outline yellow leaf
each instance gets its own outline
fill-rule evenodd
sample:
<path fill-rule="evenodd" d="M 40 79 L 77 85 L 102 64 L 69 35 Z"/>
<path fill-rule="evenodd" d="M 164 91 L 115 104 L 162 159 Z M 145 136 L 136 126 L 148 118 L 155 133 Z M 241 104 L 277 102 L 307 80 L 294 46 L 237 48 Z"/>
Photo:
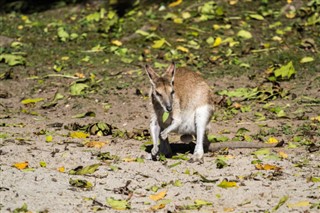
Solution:
<path fill-rule="evenodd" d="M 15 163 L 13 166 L 20 170 L 22 170 L 26 168 L 28 168 L 28 162 L 27 161 L 23 162 Z"/>
<path fill-rule="evenodd" d="M 122 46 L 122 42 L 118 40 L 112 40 L 111 43 L 117 46 Z"/>
<path fill-rule="evenodd" d="M 237 187 L 237 183 L 235 182 L 231 182 L 224 180 L 219 184 L 217 185 L 222 188 L 226 188 Z"/>
<path fill-rule="evenodd" d="M 224 212 L 234 212 L 236 210 L 234 208 L 226 207 L 222 210 L 224 210 Z"/>
<path fill-rule="evenodd" d="M 61 60 L 66 61 L 70 59 L 71 58 L 67 56 L 63 56 L 62 58 L 61 56 Z"/>
<path fill-rule="evenodd" d="M 58 170 L 58 171 L 62 173 L 65 171 L 65 167 L 63 166 L 56 169 Z"/>
<path fill-rule="evenodd" d="M 320 122 L 320 114 L 319 116 L 313 117 L 311 119 L 312 121 L 316 121 Z"/>
<path fill-rule="evenodd" d="M 184 1 L 182 0 L 178 0 L 169 4 L 169 7 L 175 7 L 179 5 Z"/>
<path fill-rule="evenodd" d="M 186 53 L 190 52 L 189 51 L 188 49 L 182 46 L 178 46 L 176 49 Z"/>
<path fill-rule="evenodd" d="M 91 141 L 87 143 L 86 142 L 85 146 L 91 148 L 101 148 L 107 144 L 108 142 L 93 141 Z"/>
<path fill-rule="evenodd" d="M 289 204 L 287 204 L 288 208 L 293 208 L 302 207 L 306 207 L 310 205 L 310 202 L 308 201 L 300 201 L 300 202 Z"/>
<path fill-rule="evenodd" d="M 177 24 L 182 24 L 183 23 L 183 19 L 181 18 L 175 18 L 174 17 L 173 22 Z"/>
<path fill-rule="evenodd" d="M 83 132 L 77 131 L 75 132 L 70 132 L 70 137 L 75 138 L 86 138 L 90 135 L 88 134 Z"/>
<path fill-rule="evenodd" d="M 256 169 L 261 170 L 281 170 L 281 168 L 274 165 L 266 164 L 257 164 L 255 165 Z"/>
<path fill-rule="evenodd" d="M 279 151 L 278 153 L 281 158 L 286 159 L 288 158 L 288 156 L 285 152 Z"/>
<path fill-rule="evenodd" d="M 160 203 L 160 204 L 155 205 L 151 207 L 151 210 L 155 211 L 161 209 L 165 208 L 166 205 L 164 203 Z"/>
<path fill-rule="evenodd" d="M 162 191 L 156 194 L 150 195 L 149 198 L 155 201 L 157 201 L 162 199 L 166 196 L 167 190 L 163 190 L 165 191 Z"/>
<path fill-rule="evenodd" d="M 85 78 L 85 75 L 82 73 L 80 73 L 78 72 L 73 75 L 79 78 L 83 78 L 81 79 Z"/>
<path fill-rule="evenodd" d="M 274 144 L 278 143 L 278 140 L 277 139 L 273 137 L 269 137 L 268 141 L 266 142 L 270 144 Z"/>
<path fill-rule="evenodd" d="M 163 37 L 162 39 L 156 40 L 155 39 L 153 46 L 152 44 L 152 48 L 158 49 L 162 47 L 164 45 L 165 41 L 165 40 Z"/>
<path fill-rule="evenodd" d="M 216 47 L 220 45 L 222 41 L 221 37 L 217 37 L 214 42 L 213 45 L 213 47 Z"/>
<path fill-rule="evenodd" d="M 229 0 L 229 4 L 232 5 L 234 5 L 238 3 L 238 0 Z"/>
<path fill-rule="evenodd" d="M 136 158 L 128 157 L 121 159 L 125 162 L 135 162 L 136 160 Z"/>

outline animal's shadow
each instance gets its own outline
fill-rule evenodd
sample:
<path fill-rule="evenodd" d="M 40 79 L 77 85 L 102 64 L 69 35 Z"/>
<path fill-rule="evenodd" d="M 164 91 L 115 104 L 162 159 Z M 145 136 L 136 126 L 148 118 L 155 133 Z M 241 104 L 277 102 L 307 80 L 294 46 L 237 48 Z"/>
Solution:
<path fill-rule="evenodd" d="M 193 153 L 195 148 L 195 146 L 196 144 L 192 142 L 188 143 L 170 143 L 170 146 L 172 150 L 174 156 L 180 153 L 184 154 L 185 153 Z M 153 148 L 153 145 L 149 145 L 147 146 L 146 147 L 146 152 L 151 153 L 151 149 Z"/>

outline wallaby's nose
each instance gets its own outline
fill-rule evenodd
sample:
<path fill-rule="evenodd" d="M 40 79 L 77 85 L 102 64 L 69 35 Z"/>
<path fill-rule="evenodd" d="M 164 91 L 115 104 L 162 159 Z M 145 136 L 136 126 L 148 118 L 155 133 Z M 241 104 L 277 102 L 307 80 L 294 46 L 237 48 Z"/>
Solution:
<path fill-rule="evenodd" d="M 172 107 L 173 106 L 169 105 L 167 106 L 166 107 L 167 111 L 170 112 L 172 111 Z"/>

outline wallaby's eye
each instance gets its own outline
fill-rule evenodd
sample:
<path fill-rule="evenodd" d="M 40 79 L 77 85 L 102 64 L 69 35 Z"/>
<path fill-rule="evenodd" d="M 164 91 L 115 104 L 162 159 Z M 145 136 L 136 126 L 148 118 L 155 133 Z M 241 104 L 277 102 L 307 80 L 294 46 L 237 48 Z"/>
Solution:
<path fill-rule="evenodd" d="M 160 97 L 162 97 L 162 95 L 158 92 L 156 90 L 156 95 Z"/>

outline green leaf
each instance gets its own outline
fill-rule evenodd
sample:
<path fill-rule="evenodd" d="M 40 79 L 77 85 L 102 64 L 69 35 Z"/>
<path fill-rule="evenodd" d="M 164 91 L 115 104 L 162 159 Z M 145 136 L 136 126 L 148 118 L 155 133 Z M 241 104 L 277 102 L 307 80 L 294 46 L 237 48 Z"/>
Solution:
<path fill-rule="evenodd" d="M 219 169 L 221 169 L 228 166 L 228 164 L 226 162 L 227 159 L 225 157 L 221 156 L 218 156 L 220 157 L 217 157 L 216 161 L 215 159 L 216 167 Z"/>
<path fill-rule="evenodd" d="M 64 42 L 68 40 L 70 36 L 68 32 L 67 33 L 63 27 L 59 27 L 57 30 L 57 33 L 60 40 Z"/>
<path fill-rule="evenodd" d="M 251 39 L 252 38 L 252 34 L 248 31 L 244 30 L 240 30 L 237 34 L 237 36 L 242 38 L 245 39 Z"/>
<path fill-rule="evenodd" d="M 85 167 L 80 166 L 74 169 L 69 171 L 69 174 L 72 175 L 80 175 L 91 174 L 95 172 L 98 168 L 101 165 L 99 164 L 92 164 L 94 165 L 90 165 Z"/>
<path fill-rule="evenodd" d="M 163 37 L 162 39 L 156 40 L 155 39 L 153 46 L 152 44 L 152 48 L 158 49 L 162 47 L 166 41 Z"/>
<path fill-rule="evenodd" d="M 112 197 L 109 198 L 108 197 L 106 202 L 108 206 L 109 205 L 112 209 L 117 210 L 123 210 L 130 209 L 130 205 L 129 205 L 128 201 L 124 200 L 117 200 Z"/>
<path fill-rule="evenodd" d="M 256 14 L 252 14 L 251 13 L 250 18 L 258 20 L 264 20 L 264 17 L 262 15 Z"/>
<path fill-rule="evenodd" d="M 25 58 L 22 56 L 10 54 L 0 54 L 0 62 L 3 61 L 10 66 L 23 65 L 26 63 Z"/>
<path fill-rule="evenodd" d="M 260 149 L 252 153 L 253 154 L 257 156 L 262 155 L 270 155 L 270 149 L 266 148 L 261 148 L 263 149 Z"/>
<path fill-rule="evenodd" d="M 22 206 L 22 207 L 14 209 L 13 212 L 14 213 L 29 212 L 28 208 L 26 203 L 25 202 Z"/>
<path fill-rule="evenodd" d="M 236 182 L 231 182 L 224 180 L 219 184 L 216 186 L 223 188 L 228 188 L 237 187 L 237 186 Z"/>
<path fill-rule="evenodd" d="M 69 184 L 74 187 L 85 188 L 92 188 L 93 184 L 90 182 L 86 180 L 78 179 L 71 179 L 70 177 L 69 182 Z"/>
<path fill-rule="evenodd" d="M 168 112 L 164 112 L 162 116 L 162 122 L 165 123 L 169 117 L 170 113 Z"/>
<path fill-rule="evenodd" d="M 44 169 L 47 165 L 45 161 L 40 161 L 39 163 L 40 167 L 44 167 Z"/>
<path fill-rule="evenodd" d="M 200 207 L 200 206 L 204 206 L 208 205 L 209 206 L 214 204 L 212 202 L 204 201 L 206 200 L 197 199 L 194 201 L 195 205 L 196 205 Z"/>
<path fill-rule="evenodd" d="M 89 111 L 84 113 L 83 113 L 75 115 L 76 116 L 72 116 L 72 118 L 78 118 L 91 117 L 95 117 L 96 116 L 95 112 Z"/>
<path fill-rule="evenodd" d="M 282 205 L 284 205 L 287 200 L 288 200 L 289 196 L 285 195 L 287 196 L 284 196 L 280 199 L 278 203 L 272 210 L 272 212 L 274 212 L 278 210 Z"/>
<path fill-rule="evenodd" d="M 84 90 L 89 87 L 87 84 L 81 83 L 75 83 L 70 86 L 70 91 L 71 95 L 80 95 L 84 94 Z"/>
<path fill-rule="evenodd" d="M 52 142 L 53 138 L 53 136 L 51 135 L 47 135 L 46 138 L 46 142 Z"/>
<path fill-rule="evenodd" d="M 314 58 L 312 57 L 305 57 L 301 59 L 300 62 L 301 63 L 308 63 L 314 61 Z"/>
<path fill-rule="evenodd" d="M 232 91 L 224 90 L 218 92 L 219 95 L 225 95 L 229 97 L 237 97 L 247 99 L 252 99 L 257 98 L 257 97 L 260 92 L 259 93 L 258 88 L 252 88 L 254 89 L 248 88 L 239 88 Z"/>
<path fill-rule="evenodd" d="M 281 77 L 281 79 L 289 79 L 293 76 L 292 75 L 296 74 L 296 70 L 294 68 L 292 61 L 289 62 L 289 63 L 283 66 L 278 69 L 274 70 L 274 74 L 276 78 Z"/>
<path fill-rule="evenodd" d="M 25 99 L 20 102 L 25 105 L 29 104 L 33 104 L 44 100 L 43 98 L 37 98 L 33 99 Z"/>
<path fill-rule="evenodd" d="M 312 176 L 311 181 L 315 183 L 316 182 L 320 182 L 320 177 L 313 177 Z"/>

